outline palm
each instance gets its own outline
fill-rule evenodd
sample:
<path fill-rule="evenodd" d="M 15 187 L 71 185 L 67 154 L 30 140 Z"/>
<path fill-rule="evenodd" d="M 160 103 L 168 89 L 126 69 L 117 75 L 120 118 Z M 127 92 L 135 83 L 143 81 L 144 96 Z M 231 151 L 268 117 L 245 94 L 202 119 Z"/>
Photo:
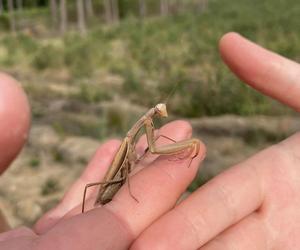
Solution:
<path fill-rule="evenodd" d="M 300 244 L 300 240 L 298 236 L 300 233 L 300 216 L 299 212 L 300 204 L 300 167 L 299 169 L 300 163 L 300 148 L 299 144 L 300 138 L 300 134 L 299 134 L 272 148 L 274 152 L 270 152 L 270 159 L 273 159 L 273 165 L 267 168 L 260 170 L 266 172 L 265 176 L 269 176 L 266 182 L 266 188 L 264 201 L 258 212 L 258 216 L 261 216 L 264 225 L 270 229 L 270 237 L 274 237 L 274 245 L 275 249 L 280 249 L 285 250 L 296 249 Z"/>

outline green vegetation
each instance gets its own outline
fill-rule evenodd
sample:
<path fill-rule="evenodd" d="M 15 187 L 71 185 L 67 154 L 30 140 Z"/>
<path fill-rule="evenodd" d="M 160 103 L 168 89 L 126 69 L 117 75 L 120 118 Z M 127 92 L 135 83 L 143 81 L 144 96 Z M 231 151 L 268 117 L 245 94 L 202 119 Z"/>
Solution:
<path fill-rule="evenodd" d="M 35 158 L 32 158 L 29 162 L 30 167 L 33 168 L 38 168 L 39 167 L 41 163 L 39 158 L 37 157 L 33 157 Z"/>
<path fill-rule="evenodd" d="M 55 46 L 49 45 L 45 45 L 47 46 L 40 46 L 34 54 L 33 57 L 32 61 L 32 65 L 35 69 L 40 70 L 44 70 L 48 68 L 55 69 L 62 67 L 64 63 L 62 55 L 63 55 L 63 53 L 62 49 L 56 48 Z"/>
<path fill-rule="evenodd" d="M 281 141 L 288 137 L 288 135 L 279 131 L 278 133 L 273 133 L 263 130 L 258 130 L 247 131 L 249 132 L 243 137 L 244 141 L 250 145 L 254 145 L 252 146 L 259 145 L 265 143 L 271 143 L 273 144 L 279 141 Z"/>
<path fill-rule="evenodd" d="M 99 24 L 90 30 L 85 38 L 73 32 L 67 34 L 62 38 L 53 37 L 37 38 L 23 34 L 15 36 L 7 35 L 0 39 L 0 67 L 5 68 L 28 68 L 37 74 L 47 71 L 59 72 L 65 70 L 70 74 L 72 84 L 77 84 L 83 81 L 87 83 L 85 86 L 81 85 L 81 92 L 73 97 L 88 103 L 93 103 L 109 99 L 113 94 L 117 94 L 135 103 L 146 106 L 150 106 L 159 101 L 163 101 L 176 83 L 179 87 L 170 100 L 169 105 L 171 113 L 186 117 L 191 117 L 217 115 L 228 113 L 243 115 L 262 114 L 282 114 L 288 112 L 276 103 L 269 100 L 243 84 L 224 66 L 218 53 L 218 41 L 223 34 L 229 31 L 236 31 L 266 47 L 292 59 L 299 60 L 300 50 L 299 16 L 300 4 L 293 0 L 251 0 L 239 1 L 211 0 L 205 12 L 201 13 L 187 13 L 166 17 L 151 17 L 142 21 L 133 16 L 124 18 L 119 25 L 109 26 Z M 102 80 L 98 78 L 99 71 L 119 76 L 124 82 L 121 87 L 117 89 L 107 85 L 97 85 L 99 89 L 95 91 L 90 89 L 89 82 L 93 82 L 97 78 L 96 84 Z M 130 9 L 127 5 L 126 12 Z"/>
<path fill-rule="evenodd" d="M 100 88 L 94 85 L 82 83 L 80 86 L 80 90 L 78 94 L 73 95 L 73 99 L 75 97 L 76 98 L 83 102 L 88 103 L 96 103 L 104 100 L 108 100 L 111 99 L 110 93 L 106 92 L 103 88 Z"/>
<path fill-rule="evenodd" d="M 65 162 L 64 155 L 58 150 L 53 150 L 52 152 L 53 158 L 55 162 L 61 163 Z"/>
<path fill-rule="evenodd" d="M 56 179 L 50 178 L 48 179 L 47 180 L 42 187 L 41 192 L 42 195 L 45 196 L 50 195 L 60 190 L 61 188 L 59 184 Z"/>

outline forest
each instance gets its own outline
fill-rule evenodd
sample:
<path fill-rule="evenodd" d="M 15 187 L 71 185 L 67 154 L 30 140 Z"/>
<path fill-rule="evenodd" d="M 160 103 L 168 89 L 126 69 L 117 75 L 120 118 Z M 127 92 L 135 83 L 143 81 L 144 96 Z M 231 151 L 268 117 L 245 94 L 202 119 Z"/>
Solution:
<path fill-rule="evenodd" d="M 106 0 L 102 1 L 82 0 L 71 1 L 65 0 L 52 0 L 48 1 L 44 0 L 30 0 L 26 1 L 20 0 L 0 0 L 0 15 L 5 16 L 7 25 L 9 26 L 11 31 L 14 32 L 18 29 L 18 25 L 16 22 L 17 16 L 22 19 L 23 11 L 30 10 L 44 9 L 48 16 L 51 16 L 51 27 L 55 30 L 63 34 L 67 31 L 70 23 L 77 22 L 77 28 L 81 34 L 85 34 L 89 25 L 89 21 L 97 19 L 108 24 L 116 23 L 128 16 L 136 16 L 142 18 L 142 19 L 150 16 L 157 15 L 166 16 L 170 14 L 177 14 L 187 9 L 194 10 L 201 12 L 206 9 L 207 0 L 198 0 L 194 1 L 188 0 L 184 2 L 172 0 L 162 0 L 158 1 L 152 0 L 126 0 L 122 1 L 118 0 Z"/>

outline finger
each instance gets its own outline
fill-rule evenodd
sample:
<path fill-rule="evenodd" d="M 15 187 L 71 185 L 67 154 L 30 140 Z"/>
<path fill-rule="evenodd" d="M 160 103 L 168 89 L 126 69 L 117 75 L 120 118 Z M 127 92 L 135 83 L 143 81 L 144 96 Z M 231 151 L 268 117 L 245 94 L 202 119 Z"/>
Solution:
<path fill-rule="evenodd" d="M 177 140 L 179 141 L 184 139 L 190 137 L 192 129 L 191 126 L 186 123 L 188 122 L 182 121 L 174 121 L 176 122 L 171 122 L 167 124 L 161 128 L 164 133 L 173 137 Z M 141 170 L 142 168 L 146 167 L 154 161 L 154 159 L 157 159 L 158 155 L 153 156 L 152 154 L 148 154 L 150 155 L 144 160 L 143 160 L 142 164 L 137 164 L 133 170 L 131 176 L 135 174 Z M 96 193 L 95 192 L 93 197 L 92 195 L 91 198 L 86 200 L 85 206 L 85 210 L 87 211 L 91 209 L 93 209 Z M 68 214 L 67 213 L 66 218 L 78 213 L 79 209 L 79 207 L 77 207 L 77 208 L 73 210 Z M 143 139 L 138 143 L 143 143 Z M 173 132 L 176 131 L 176 133 Z"/>
<path fill-rule="evenodd" d="M 202 143 L 198 157 L 193 160 L 190 167 L 189 166 L 191 158 L 187 158 L 183 160 L 171 161 L 168 156 L 160 156 L 151 164 L 135 175 L 130 180 L 132 194 L 138 199 L 139 203 L 138 203 L 129 196 L 128 186 L 127 185 L 115 196 L 115 200 L 108 205 L 111 210 L 116 214 L 125 218 L 129 226 L 135 231 L 137 235 L 153 220 L 174 206 L 181 195 L 193 179 L 205 154 L 205 147 Z M 190 134 L 191 128 L 187 122 L 181 121 L 176 121 L 171 125 L 166 133 L 176 140 L 180 141 L 187 138 Z M 140 211 L 144 213 L 139 216 L 136 213 L 132 216 L 127 216 L 133 213 L 131 211 Z"/>
<path fill-rule="evenodd" d="M 34 249 L 34 245 L 33 242 L 38 239 L 37 238 L 36 234 L 34 234 L 34 232 L 28 228 L 24 227 L 22 227 L 0 234 L 0 249 L 10 250 L 23 249 Z"/>
<path fill-rule="evenodd" d="M 62 217 L 67 218 L 81 212 L 81 204 L 83 195 L 83 191 L 86 184 L 98 181 L 102 179 L 114 156 L 118 147 L 119 142 L 114 141 L 108 142 L 108 146 L 106 149 L 106 144 L 98 150 L 98 152 L 92 160 L 81 177 L 77 180 L 66 194 L 60 203 L 54 208 L 45 214 L 36 224 L 34 228 L 36 232 L 40 234 L 48 230 L 56 224 Z M 94 187 L 89 189 L 88 194 L 86 198 L 86 206 L 87 210 L 93 206 L 94 201 L 88 197 L 92 197 L 98 187 Z M 176 127 L 180 126 L 181 123 L 186 124 L 186 122 L 174 122 L 164 126 L 162 130 L 168 134 Z M 181 130 L 176 134 L 176 138 L 179 139 L 191 134 L 191 128 L 189 125 L 186 130 Z M 103 167 L 99 166 L 99 162 L 103 163 Z M 114 152 L 107 152 L 107 150 L 114 150 Z M 107 156 L 110 156 L 110 159 L 107 159 Z M 112 147 L 111 149 L 110 143 L 112 143 Z"/>
<path fill-rule="evenodd" d="M 202 144 L 200 153 L 193 161 L 190 167 L 188 167 L 190 160 L 176 161 L 169 161 L 167 157 L 161 157 L 152 164 L 135 175 L 130 179 L 132 192 L 139 202 L 136 202 L 129 194 L 127 185 L 124 185 L 111 202 L 97 209 L 92 210 L 82 215 L 76 216 L 56 225 L 53 229 L 47 232 L 39 242 L 46 242 L 50 244 L 50 248 L 55 245 L 57 248 L 57 242 L 53 243 L 50 239 L 54 235 L 64 234 L 64 239 L 68 239 L 71 235 L 76 239 L 75 249 L 90 249 L 89 242 L 95 246 L 99 246 L 109 249 L 123 249 L 128 248 L 134 238 L 135 238 L 148 226 L 155 220 L 175 205 L 178 198 L 192 180 L 197 172 L 198 166 L 205 152 L 205 148 Z M 176 139 L 176 132 L 180 130 L 188 131 L 191 128 L 186 123 L 180 122 L 180 127 L 171 133 Z M 61 240 L 58 245 L 63 249 L 71 249 L 66 240 Z M 75 236 L 80 234 L 80 238 Z M 80 230 L 77 228 L 80 224 Z M 85 239 L 84 243 L 82 239 Z"/>
<path fill-rule="evenodd" d="M 253 213 L 235 225 L 223 232 L 211 241 L 204 246 L 198 250 L 221 250 L 219 249 L 226 250 L 239 249 L 246 250 L 260 250 L 271 249 L 268 245 L 267 239 L 269 238 L 267 234 L 267 230 L 263 221 L 258 213 Z"/>
<path fill-rule="evenodd" d="M 10 250 L 23 249 L 34 249 L 34 245 L 33 242 L 38 239 L 37 238 L 36 234 L 29 229 L 24 227 L 22 227 L 10 231 L 1 235 L 0 240 L 0 249 Z"/>
<path fill-rule="evenodd" d="M 30 123 L 30 111 L 28 101 L 26 96 L 24 92 L 17 82 L 17 81 L 12 78 L 4 73 L 0 73 L 0 121 L 1 119 L 0 128 L 0 153 L 1 151 L 0 160 L 0 174 L 3 172 L 17 155 L 23 146 L 26 140 L 27 140 Z"/>
<path fill-rule="evenodd" d="M 265 157 L 269 162 L 268 166 L 258 160 L 257 165 L 264 176 L 265 181 L 263 189 L 264 189 L 266 194 L 265 201 L 261 207 L 257 210 L 237 223 L 230 227 L 204 246 L 201 250 L 221 249 L 217 247 L 221 245 L 223 250 L 230 249 L 282 249 L 279 245 L 283 242 L 273 233 L 276 232 L 281 235 L 283 233 L 278 231 L 278 228 L 275 229 L 273 225 L 278 223 L 276 213 L 274 217 L 274 210 L 279 214 L 284 213 L 285 209 L 289 209 L 290 200 L 295 191 L 291 191 L 292 182 L 297 183 L 298 186 L 298 180 L 295 179 L 297 168 L 300 149 L 300 133 L 294 135 L 266 151 Z M 289 222 L 285 220 L 285 223 L 294 223 L 295 218 L 291 218 Z M 285 243 L 287 249 L 291 249 L 287 245 L 287 243 Z M 271 211 L 273 218 L 269 213 Z"/>
<path fill-rule="evenodd" d="M 235 33 L 227 33 L 220 41 L 220 51 L 223 59 L 235 74 L 251 86 L 267 95 L 268 95 L 282 102 L 299 111 L 300 111 L 300 80 L 299 82 L 300 74 L 300 66 L 299 64 L 267 50 L 259 46 Z"/>
<path fill-rule="evenodd" d="M 143 233 L 133 245 L 131 249 L 138 249 L 142 246 L 147 249 L 195 249 L 202 246 L 228 228 L 255 211 L 263 204 L 265 192 L 264 188 L 265 180 L 265 173 L 263 172 L 266 167 L 277 164 L 274 155 L 278 156 L 278 151 L 271 147 L 219 175 L 197 190 L 186 199 L 143 232 Z M 177 245 L 172 245 L 172 242 Z"/>
<path fill-rule="evenodd" d="M 111 140 L 100 146 L 95 154 L 83 173 L 79 178 L 70 188 L 66 193 L 62 200 L 56 207 L 49 211 L 38 221 L 34 227 L 37 233 L 43 233 L 54 225 L 67 213 L 82 202 L 83 192 L 86 184 L 99 181 L 103 178 L 119 146 L 119 141 L 115 140 Z M 87 198 L 92 192 L 92 190 L 89 191 Z"/>
<path fill-rule="evenodd" d="M 26 227 L 22 226 L 22 227 L 17 228 L 0 234 L 0 243 L 5 241 L 22 237 L 33 237 L 35 236 L 34 232 L 30 229 Z M 2 247 L 1 249 L 3 249 Z"/>

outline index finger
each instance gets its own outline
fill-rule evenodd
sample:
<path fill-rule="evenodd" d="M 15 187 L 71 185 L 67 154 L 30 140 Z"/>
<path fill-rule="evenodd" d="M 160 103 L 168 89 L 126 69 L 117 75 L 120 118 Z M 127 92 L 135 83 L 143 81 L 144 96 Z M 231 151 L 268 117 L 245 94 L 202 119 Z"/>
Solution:
<path fill-rule="evenodd" d="M 194 192 L 190 196 L 144 231 L 133 245 L 131 249 L 138 249 L 142 246 L 147 246 L 142 249 L 196 249 L 202 246 L 215 237 L 224 230 L 250 214 L 262 205 L 264 197 L 264 192 L 261 175 L 256 170 L 253 166 L 258 161 L 264 165 L 268 164 L 268 157 L 265 156 L 271 153 L 265 151 L 255 156 L 247 161 L 232 168 L 224 172 L 207 183 Z"/>
<path fill-rule="evenodd" d="M 238 34 L 232 32 L 223 36 L 220 42 L 220 51 L 223 59 L 232 71 L 242 80 L 254 88 L 269 96 L 270 96 L 300 112 L 300 65 L 295 62 L 277 54 L 267 50 L 244 38 Z"/>

